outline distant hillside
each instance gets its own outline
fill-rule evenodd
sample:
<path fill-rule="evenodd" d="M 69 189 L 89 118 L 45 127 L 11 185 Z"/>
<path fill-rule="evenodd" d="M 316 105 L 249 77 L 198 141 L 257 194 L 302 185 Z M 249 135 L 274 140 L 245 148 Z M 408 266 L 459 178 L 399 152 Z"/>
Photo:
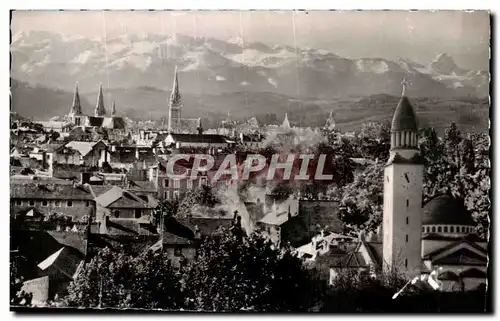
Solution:
<path fill-rule="evenodd" d="M 215 95 L 183 95 L 183 117 L 190 118 L 202 117 L 206 128 L 216 126 L 230 114 L 231 119 L 244 120 L 256 115 L 261 124 L 277 124 L 282 122 L 285 112 L 293 125 L 306 126 L 323 126 L 330 111 L 334 112 L 338 128 L 345 131 L 351 131 L 359 129 L 363 123 L 371 121 L 385 121 L 390 120 L 400 97 L 388 95 L 376 95 L 368 97 L 339 100 L 321 100 L 310 98 L 298 99 L 284 95 L 272 93 L 237 92 Z M 421 126 L 433 126 L 440 130 L 455 121 L 463 131 L 488 129 L 489 101 L 485 98 L 468 97 L 444 99 L 443 98 L 410 98 L 417 112 Z M 22 82 L 13 81 L 12 96 L 12 110 L 22 116 L 38 119 L 46 119 L 67 114 L 73 98 L 73 93 L 42 87 L 32 87 Z M 159 121 L 168 114 L 168 104 L 169 92 L 150 87 L 114 89 L 104 93 L 106 110 L 110 111 L 111 102 L 115 100 L 118 114 L 138 120 L 150 119 Z M 85 113 L 91 114 L 96 97 L 96 92 L 81 92 L 82 107 Z"/>
<path fill-rule="evenodd" d="M 11 79 L 11 112 L 17 112 L 20 116 L 32 118 L 32 117 L 36 120 L 44 120 L 54 116 L 64 115 L 68 113 L 73 99 L 73 93 L 53 89 L 41 86 L 32 86 L 24 82 L 21 82 Z M 89 103 L 84 97 L 81 101 L 82 107 L 86 112 L 90 112 L 91 108 Z"/>

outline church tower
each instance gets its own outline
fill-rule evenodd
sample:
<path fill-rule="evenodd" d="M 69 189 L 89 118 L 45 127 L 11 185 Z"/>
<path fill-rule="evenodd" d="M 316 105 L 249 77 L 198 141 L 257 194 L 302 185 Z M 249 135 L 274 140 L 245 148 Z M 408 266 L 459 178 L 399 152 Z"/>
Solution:
<path fill-rule="evenodd" d="M 99 86 L 99 90 L 98 95 L 96 106 L 94 113 L 94 116 L 97 117 L 104 117 L 106 113 L 105 110 L 104 105 L 104 101 L 102 89 L 102 82 Z"/>
<path fill-rule="evenodd" d="M 180 128 L 181 111 L 182 103 L 181 97 L 179 89 L 177 70 L 177 67 L 175 67 L 175 71 L 173 85 L 170 97 L 168 117 L 168 131 L 174 132 Z"/>
<path fill-rule="evenodd" d="M 288 119 L 287 113 L 285 113 L 285 117 L 284 120 L 282 124 L 282 128 L 286 129 L 287 130 L 291 128 L 290 123 Z"/>
<path fill-rule="evenodd" d="M 79 123 L 80 119 L 79 118 L 74 116 L 80 116 L 82 115 L 82 111 L 79 94 L 78 87 L 78 83 L 75 84 L 75 89 L 73 101 L 70 111 L 68 115 L 69 118 L 72 123 L 75 124 Z"/>
<path fill-rule="evenodd" d="M 391 146 L 389 159 L 385 167 L 384 174 L 383 245 L 383 258 L 386 271 L 392 269 L 411 277 L 419 274 L 422 263 L 421 254 L 422 199 L 423 177 L 423 164 L 421 163 L 418 145 L 418 129 L 416 115 L 405 93 L 406 89 L 406 81 L 402 80 L 403 89 L 402 96 L 397 106 L 393 117 L 391 129 Z"/>
<path fill-rule="evenodd" d="M 116 115 L 116 110 L 115 101 L 112 102 L 111 117 L 115 117 Z"/>

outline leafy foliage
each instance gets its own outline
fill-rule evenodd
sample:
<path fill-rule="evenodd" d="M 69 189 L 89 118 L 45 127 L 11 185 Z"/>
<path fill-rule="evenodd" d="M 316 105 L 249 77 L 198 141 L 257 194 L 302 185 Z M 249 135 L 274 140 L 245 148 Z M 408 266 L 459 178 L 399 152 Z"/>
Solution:
<path fill-rule="evenodd" d="M 191 216 L 193 212 L 193 208 L 197 206 L 212 207 L 221 202 L 217 196 L 213 191 L 211 187 L 206 185 L 202 185 L 202 186 L 192 190 L 187 191 L 183 196 L 179 202 L 177 210 L 177 217 L 187 217 Z"/>
<path fill-rule="evenodd" d="M 186 292 L 188 309 L 211 311 L 283 311 L 306 311 L 314 298 L 314 283 L 312 277 L 302 264 L 301 260 L 294 256 L 289 249 L 281 250 L 275 249 L 269 241 L 258 235 L 254 235 L 242 242 L 225 231 L 220 231 L 201 246 L 196 264 L 190 265 L 185 272 L 185 283 L 189 285 Z"/>
<path fill-rule="evenodd" d="M 134 258 L 121 251 L 113 252 L 108 247 L 98 252 L 90 262 L 86 264 L 81 272 L 68 287 L 68 295 L 61 300 L 61 306 L 75 307 L 104 308 L 108 307 L 119 308 L 174 309 L 179 308 L 182 298 L 178 284 L 178 279 L 175 271 L 171 266 L 166 255 L 161 253 L 150 253 Z"/>

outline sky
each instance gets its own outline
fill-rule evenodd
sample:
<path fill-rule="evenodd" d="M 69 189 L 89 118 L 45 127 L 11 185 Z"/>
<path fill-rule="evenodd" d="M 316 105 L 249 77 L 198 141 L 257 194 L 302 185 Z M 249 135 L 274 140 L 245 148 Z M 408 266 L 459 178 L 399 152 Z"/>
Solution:
<path fill-rule="evenodd" d="M 488 67 L 490 28 L 489 13 L 484 11 L 467 12 L 461 11 L 316 11 L 294 13 L 290 11 L 186 11 L 182 12 L 160 11 L 15 11 L 12 15 L 11 27 L 13 34 L 23 31 L 39 30 L 56 32 L 70 36 L 97 37 L 112 37 L 126 33 L 139 34 L 150 33 L 171 35 L 177 33 L 193 36 L 210 37 L 226 40 L 238 37 L 250 42 L 257 41 L 272 45 L 277 44 L 325 49 L 348 58 L 377 57 L 392 59 L 399 57 L 409 58 L 417 62 L 427 64 L 437 55 L 444 52 L 451 54 L 461 67 L 473 69 L 484 69 Z"/>

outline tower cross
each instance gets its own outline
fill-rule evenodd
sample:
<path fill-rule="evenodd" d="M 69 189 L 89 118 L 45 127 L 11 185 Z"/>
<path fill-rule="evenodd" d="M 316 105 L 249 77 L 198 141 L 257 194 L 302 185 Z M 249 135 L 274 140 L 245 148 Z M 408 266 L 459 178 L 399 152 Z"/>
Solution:
<path fill-rule="evenodd" d="M 403 78 L 402 83 L 401 81 L 402 89 L 402 96 L 405 96 L 406 90 L 407 85 L 409 85 L 409 82 L 405 79 L 407 78 Z"/>

